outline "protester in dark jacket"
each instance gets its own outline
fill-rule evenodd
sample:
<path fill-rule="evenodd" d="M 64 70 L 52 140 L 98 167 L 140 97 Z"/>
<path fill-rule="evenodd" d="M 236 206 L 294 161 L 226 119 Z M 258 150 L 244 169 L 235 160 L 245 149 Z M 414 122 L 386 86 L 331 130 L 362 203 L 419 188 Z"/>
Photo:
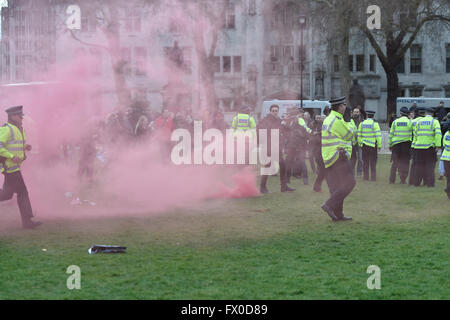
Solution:
<path fill-rule="evenodd" d="M 281 192 L 294 191 L 295 189 L 291 188 L 287 185 L 286 174 L 286 169 L 285 162 L 283 158 L 282 149 L 282 143 L 281 143 L 286 132 L 286 128 L 282 124 L 282 120 L 278 117 L 279 107 L 278 105 L 272 105 L 270 108 L 270 113 L 264 118 L 259 122 L 257 129 L 259 135 L 259 129 L 267 129 L 267 155 L 271 157 L 271 138 L 272 130 L 276 129 L 279 130 L 279 137 L 280 135 L 279 144 L 277 150 L 279 153 L 280 179 L 281 187 Z M 262 193 L 270 193 L 266 187 L 268 176 L 263 174 L 261 178 L 260 191 Z M 262 136 L 258 136 L 259 142 Z M 269 163 L 266 167 L 270 167 Z"/>

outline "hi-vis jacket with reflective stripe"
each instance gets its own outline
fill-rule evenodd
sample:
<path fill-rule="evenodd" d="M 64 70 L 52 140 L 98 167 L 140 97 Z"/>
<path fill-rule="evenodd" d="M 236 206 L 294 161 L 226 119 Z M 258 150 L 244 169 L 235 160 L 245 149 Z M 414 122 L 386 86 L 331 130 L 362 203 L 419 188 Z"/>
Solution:
<path fill-rule="evenodd" d="M 358 142 L 361 148 L 364 144 L 365 145 L 375 148 L 381 148 L 381 133 L 380 129 L 379 124 L 372 119 L 367 119 L 360 123 L 357 134 Z"/>
<path fill-rule="evenodd" d="M 450 131 L 447 131 L 443 139 L 443 149 L 444 147 L 443 153 L 442 151 L 441 161 L 450 161 Z"/>
<path fill-rule="evenodd" d="M 298 123 L 299 125 L 304 127 L 309 134 L 311 134 L 312 130 L 307 126 L 305 120 L 303 118 L 299 117 L 298 119 Z"/>
<path fill-rule="evenodd" d="M 0 127 L 0 157 L 6 158 L 4 169 L 6 173 L 10 173 L 15 172 L 20 170 L 20 166 L 23 161 L 25 157 L 25 153 L 24 149 L 25 145 L 25 132 L 20 130 L 17 127 L 10 123 L 6 123 L 3 127 Z M 15 163 L 11 160 L 14 156 L 18 156 L 22 161 Z"/>
<path fill-rule="evenodd" d="M 327 168 L 333 165 L 338 159 L 340 150 L 345 150 L 348 159 L 351 159 L 352 149 L 352 142 L 355 132 L 350 122 L 345 122 L 342 115 L 336 111 L 332 110 L 329 115 L 325 119 L 322 128 L 322 155 L 325 166 Z"/>
<path fill-rule="evenodd" d="M 418 116 L 418 117 L 412 120 L 411 123 L 412 123 L 413 135 L 411 147 L 414 148 L 415 140 L 416 140 L 415 137 L 415 133 L 414 133 L 416 125 L 417 125 L 417 122 L 423 118 L 422 116 Z"/>
<path fill-rule="evenodd" d="M 391 126 L 389 136 L 389 146 L 392 147 L 397 144 L 405 142 L 412 141 L 413 126 L 411 121 L 407 116 L 402 116 L 394 121 Z"/>
<path fill-rule="evenodd" d="M 441 143 L 442 135 L 440 125 L 438 120 L 433 118 L 431 115 L 427 115 L 419 120 L 414 128 L 414 133 L 413 148 L 418 149 L 427 149 L 431 147 L 440 147 Z"/>
<path fill-rule="evenodd" d="M 251 139 L 256 139 L 257 135 L 256 134 L 256 123 L 254 119 L 254 118 L 247 114 L 238 113 L 238 115 L 234 117 L 232 124 L 232 128 L 234 136 L 236 137 L 243 134 L 245 135 L 250 134 Z"/>
<path fill-rule="evenodd" d="M 257 128 L 256 127 L 256 123 L 254 119 L 254 118 L 247 114 L 244 114 L 238 113 L 238 115 L 234 117 L 232 124 L 232 129 L 235 131 L 243 131 L 253 129 Z"/>

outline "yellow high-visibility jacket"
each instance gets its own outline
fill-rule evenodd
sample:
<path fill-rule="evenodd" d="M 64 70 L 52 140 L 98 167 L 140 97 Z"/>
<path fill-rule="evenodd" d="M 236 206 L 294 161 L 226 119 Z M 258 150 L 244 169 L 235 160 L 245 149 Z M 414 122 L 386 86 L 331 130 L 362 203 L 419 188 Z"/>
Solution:
<path fill-rule="evenodd" d="M 352 142 L 355 132 L 351 123 L 343 121 L 343 116 L 339 113 L 333 110 L 329 114 L 325 119 L 322 128 L 322 148 L 321 150 L 324 163 L 326 168 L 332 166 L 338 159 L 340 150 L 345 150 L 348 159 L 351 159 L 352 149 Z"/>
<path fill-rule="evenodd" d="M 365 145 L 375 148 L 376 146 L 379 150 L 381 147 L 381 133 L 380 129 L 379 124 L 372 119 L 367 119 L 360 123 L 358 130 L 358 143 L 361 147 Z"/>
<path fill-rule="evenodd" d="M 7 122 L 4 126 L 0 127 L 0 157 L 6 158 L 3 170 L 6 170 L 6 173 L 12 173 L 20 170 L 20 166 L 25 158 L 25 140 L 26 138 L 24 129 L 21 130 L 11 123 Z M 15 163 L 11 160 L 14 156 L 18 156 L 21 160 L 19 163 Z"/>

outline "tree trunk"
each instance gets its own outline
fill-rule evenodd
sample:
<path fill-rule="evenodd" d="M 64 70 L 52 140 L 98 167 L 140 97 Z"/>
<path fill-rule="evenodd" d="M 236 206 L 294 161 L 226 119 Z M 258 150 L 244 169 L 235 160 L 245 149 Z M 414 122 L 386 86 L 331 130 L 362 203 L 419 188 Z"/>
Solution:
<path fill-rule="evenodd" d="M 339 22 L 338 29 L 339 27 L 338 34 L 338 46 L 340 53 L 340 75 L 341 95 L 346 97 L 348 102 L 349 93 L 351 78 L 350 80 L 349 57 L 349 50 L 350 28 L 349 19 L 343 19 Z M 347 10 L 341 10 L 345 12 Z"/>
<path fill-rule="evenodd" d="M 119 20 L 119 13 L 116 6 L 114 4 L 110 4 L 108 7 L 111 16 L 111 20 L 106 30 L 104 31 L 108 42 L 108 47 L 112 65 L 115 85 L 117 95 L 119 104 L 119 108 L 123 110 L 127 108 L 131 105 L 131 93 L 129 89 L 126 84 L 124 65 L 121 55 L 120 46 L 120 26 L 118 22 Z"/>
<path fill-rule="evenodd" d="M 391 119 L 390 118 L 395 117 L 396 111 L 396 100 L 399 94 L 399 82 L 398 75 L 395 69 L 387 69 L 389 70 L 384 70 L 386 71 L 387 81 L 387 119 L 389 123 Z"/>
<path fill-rule="evenodd" d="M 214 68 L 212 60 L 214 56 L 214 52 L 210 52 L 211 56 L 208 56 L 205 47 L 204 35 L 205 31 L 199 23 L 194 27 L 195 31 L 194 40 L 195 48 L 198 60 L 200 77 L 199 76 L 200 86 L 204 88 L 205 92 L 206 103 L 207 103 L 206 109 L 211 112 L 216 111 L 218 107 L 217 102 L 217 97 L 214 84 Z M 213 41 L 212 48 L 215 48 L 217 41 L 217 37 L 213 37 Z"/>

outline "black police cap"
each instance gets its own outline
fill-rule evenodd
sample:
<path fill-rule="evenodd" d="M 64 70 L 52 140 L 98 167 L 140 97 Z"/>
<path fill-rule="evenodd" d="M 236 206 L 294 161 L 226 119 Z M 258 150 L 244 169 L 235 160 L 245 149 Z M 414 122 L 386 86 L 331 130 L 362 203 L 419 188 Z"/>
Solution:
<path fill-rule="evenodd" d="M 329 101 L 332 107 L 333 106 L 336 106 L 347 103 L 344 101 L 346 101 L 346 97 L 345 96 L 343 97 L 332 99 Z"/>
<path fill-rule="evenodd" d="M 4 111 L 9 115 L 24 115 L 23 112 L 23 106 L 16 106 L 9 108 Z"/>
<path fill-rule="evenodd" d="M 410 111 L 409 110 L 407 107 L 401 107 L 400 109 L 400 113 L 403 115 L 405 115 L 409 114 Z"/>

